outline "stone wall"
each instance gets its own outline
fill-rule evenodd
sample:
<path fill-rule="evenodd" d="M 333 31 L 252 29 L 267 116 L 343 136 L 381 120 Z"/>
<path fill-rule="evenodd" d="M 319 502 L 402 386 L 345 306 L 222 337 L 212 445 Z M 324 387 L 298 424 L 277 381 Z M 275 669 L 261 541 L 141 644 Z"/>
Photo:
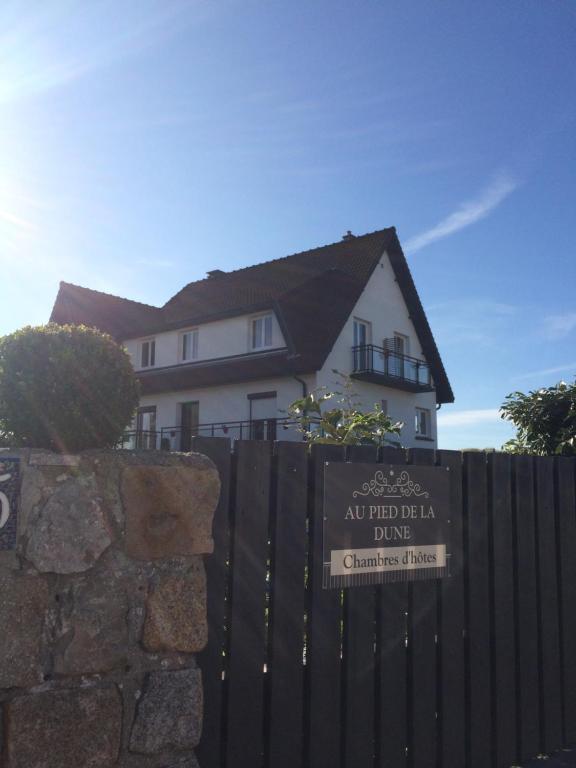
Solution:
<path fill-rule="evenodd" d="M 210 460 L 203 456 L 149 452 L 89 451 L 75 458 L 34 451 L 1 451 L 0 470 L 8 457 L 20 457 L 21 495 L 15 550 L 0 552 L 0 762 L 2 768 L 106 768 L 113 766 L 148 768 L 191 768 L 198 765 L 193 753 L 202 729 L 202 683 L 194 656 L 207 642 L 206 589 L 203 556 L 212 552 L 211 524 L 219 492 L 218 474 Z"/>

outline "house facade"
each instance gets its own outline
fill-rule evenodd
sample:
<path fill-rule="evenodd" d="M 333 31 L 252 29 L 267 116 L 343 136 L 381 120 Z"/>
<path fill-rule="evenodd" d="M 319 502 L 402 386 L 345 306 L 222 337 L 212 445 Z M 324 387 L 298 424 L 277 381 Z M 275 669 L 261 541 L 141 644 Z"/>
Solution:
<path fill-rule="evenodd" d="M 104 330 L 125 345 L 141 385 L 140 408 L 125 445 L 188 451 L 193 434 L 258 439 L 302 439 L 285 414 L 290 403 L 318 387 L 334 388 L 340 384 L 335 371 L 352 376 L 356 394 L 366 411 L 379 403 L 393 419 L 404 422 L 401 439 L 405 446 L 436 447 L 436 408 L 454 397 L 394 227 L 361 236 L 347 235 L 337 243 L 232 272 L 213 270 L 205 279 L 187 285 L 160 309 L 62 282 L 51 317 L 52 323 L 83 323 Z"/>

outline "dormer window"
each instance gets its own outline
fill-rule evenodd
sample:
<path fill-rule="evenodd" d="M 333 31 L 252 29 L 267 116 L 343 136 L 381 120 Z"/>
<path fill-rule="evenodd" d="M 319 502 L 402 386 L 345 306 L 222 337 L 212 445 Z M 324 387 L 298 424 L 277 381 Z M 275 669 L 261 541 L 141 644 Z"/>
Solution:
<path fill-rule="evenodd" d="M 272 346 L 272 314 L 268 314 L 252 318 L 250 322 L 250 344 L 252 350 L 257 350 L 267 348 Z"/>
<path fill-rule="evenodd" d="M 198 344 L 199 336 L 198 329 L 192 329 L 182 332 L 180 335 L 179 343 L 180 359 L 182 362 L 186 362 L 198 359 Z"/>
<path fill-rule="evenodd" d="M 141 342 L 141 349 L 140 360 L 141 368 L 147 368 L 155 366 L 155 339 L 149 339 Z"/>

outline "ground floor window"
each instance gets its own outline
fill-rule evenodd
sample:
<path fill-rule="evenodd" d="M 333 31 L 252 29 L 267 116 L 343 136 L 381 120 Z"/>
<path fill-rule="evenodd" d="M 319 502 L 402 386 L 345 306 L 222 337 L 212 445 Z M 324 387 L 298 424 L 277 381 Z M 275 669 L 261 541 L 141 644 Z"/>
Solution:
<path fill-rule="evenodd" d="M 431 437 L 431 413 L 429 409 L 419 408 L 417 406 L 415 417 L 415 435 L 422 437 Z"/>
<path fill-rule="evenodd" d="M 156 406 L 147 406 L 138 408 L 137 415 L 137 421 L 136 426 L 137 430 L 136 439 L 136 447 L 143 449 L 155 449 L 157 445 L 156 412 Z"/>
<path fill-rule="evenodd" d="M 248 395 L 249 405 L 250 433 L 250 438 L 256 440 L 275 440 L 277 436 L 277 395 L 275 391 L 267 392 L 252 393 Z"/>

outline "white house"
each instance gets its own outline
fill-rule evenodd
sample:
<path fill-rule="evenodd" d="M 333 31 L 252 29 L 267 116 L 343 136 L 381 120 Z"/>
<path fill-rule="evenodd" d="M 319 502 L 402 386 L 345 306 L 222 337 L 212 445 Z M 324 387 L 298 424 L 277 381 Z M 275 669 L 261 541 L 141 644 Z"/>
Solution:
<path fill-rule="evenodd" d="M 452 391 L 394 227 L 361 236 L 345 235 L 340 242 L 231 272 L 213 270 L 205 279 L 190 283 L 160 308 L 147 305 L 62 282 L 51 316 L 52 323 L 84 323 L 109 333 L 126 346 L 141 384 L 141 401 L 132 437 L 139 446 L 187 450 L 193 434 L 264 439 L 302 439 L 294 429 L 283 427 L 288 404 L 319 386 L 335 386 L 335 369 L 354 378 L 354 388 L 366 410 L 381 402 L 392 418 L 403 421 L 402 443 L 407 446 L 436 447 L 436 410 L 442 403 L 453 402 Z"/>

